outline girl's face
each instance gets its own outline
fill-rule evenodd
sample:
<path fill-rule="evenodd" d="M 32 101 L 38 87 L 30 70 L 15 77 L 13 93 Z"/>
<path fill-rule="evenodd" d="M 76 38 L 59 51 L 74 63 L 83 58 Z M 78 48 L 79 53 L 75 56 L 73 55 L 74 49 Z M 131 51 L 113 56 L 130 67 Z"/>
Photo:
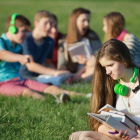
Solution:
<path fill-rule="evenodd" d="M 78 18 L 77 19 L 76 26 L 77 24 L 78 31 L 81 36 L 84 36 L 87 31 L 89 27 L 89 25 L 90 15 L 88 14 L 80 14 Z"/>
<path fill-rule="evenodd" d="M 111 61 L 108 57 L 104 56 L 99 60 L 99 62 L 102 66 L 103 67 L 105 68 L 106 72 L 106 74 L 110 76 L 115 80 L 119 79 L 123 79 L 125 76 L 125 69 L 126 69 L 123 63 L 116 61 L 112 60 Z"/>
<path fill-rule="evenodd" d="M 106 34 L 107 30 L 107 23 L 105 18 L 104 17 L 103 24 L 103 30 Z"/>
<path fill-rule="evenodd" d="M 48 35 L 52 38 L 55 39 L 57 37 L 58 31 L 57 27 L 57 23 L 53 18 L 52 26 L 50 31 Z"/>

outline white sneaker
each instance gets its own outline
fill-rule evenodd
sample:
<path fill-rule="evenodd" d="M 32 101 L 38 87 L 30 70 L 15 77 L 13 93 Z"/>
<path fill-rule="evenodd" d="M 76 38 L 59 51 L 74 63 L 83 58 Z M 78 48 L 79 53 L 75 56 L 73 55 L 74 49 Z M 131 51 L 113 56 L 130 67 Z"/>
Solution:
<path fill-rule="evenodd" d="M 89 93 L 87 94 L 86 95 L 87 98 L 91 98 L 92 93 Z"/>

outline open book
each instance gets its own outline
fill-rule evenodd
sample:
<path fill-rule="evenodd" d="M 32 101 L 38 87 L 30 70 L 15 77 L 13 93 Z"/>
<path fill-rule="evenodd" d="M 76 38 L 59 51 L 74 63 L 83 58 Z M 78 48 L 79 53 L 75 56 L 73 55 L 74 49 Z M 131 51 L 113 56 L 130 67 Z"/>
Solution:
<path fill-rule="evenodd" d="M 117 130 L 118 131 L 122 130 L 123 134 L 126 129 L 128 132 L 129 138 L 132 138 L 136 136 L 137 134 L 136 129 L 136 125 L 137 125 L 131 118 L 120 111 L 116 109 L 108 104 L 105 105 L 105 106 L 101 108 L 98 112 L 100 113 L 98 114 L 90 113 L 86 113 L 89 115 L 93 117 L 104 125 L 110 128 L 113 128 Z"/>
<path fill-rule="evenodd" d="M 89 47 L 91 46 L 87 46 L 84 42 L 76 42 L 78 43 L 69 44 L 68 46 L 68 50 L 73 62 L 77 62 L 77 55 L 84 55 L 88 60 L 91 56 L 91 51 Z"/>

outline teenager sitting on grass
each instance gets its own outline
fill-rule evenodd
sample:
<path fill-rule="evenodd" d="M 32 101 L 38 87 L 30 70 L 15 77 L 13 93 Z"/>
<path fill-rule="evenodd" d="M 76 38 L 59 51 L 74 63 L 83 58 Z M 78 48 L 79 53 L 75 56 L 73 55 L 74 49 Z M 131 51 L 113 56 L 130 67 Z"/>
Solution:
<path fill-rule="evenodd" d="M 98 51 L 101 46 L 101 43 L 99 38 L 95 31 L 91 30 L 90 27 L 90 14 L 91 14 L 89 10 L 82 8 L 77 8 L 73 10 L 69 18 L 68 28 L 67 33 L 65 40 L 61 49 L 61 54 L 60 56 L 64 59 L 59 59 L 62 61 L 58 62 L 60 67 L 64 67 L 62 68 L 71 71 L 69 72 L 75 73 L 74 77 L 69 81 L 75 81 L 75 82 L 80 80 L 85 81 L 91 81 L 93 76 L 94 66 L 95 59 L 97 51 Z M 81 54 L 77 56 L 78 63 L 74 63 L 71 58 L 68 51 L 68 45 L 73 43 L 77 43 L 78 42 L 83 42 L 86 44 L 87 50 L 88 48 L 91 54 L 91 58 L 89 59 L 82 55 Z"/>
<path fill-rule="evenodd" d="M 95 66 L 93 81 L 92 86 L 92 95 L 90 105 L 90 112 L 94 113 L 98 113 L 98 110 L 104 106 L 104 105 L 109 104 L 115 107 L 119 110 L 126 114 L 139 125 L 140 125 L 140 90 L 139 86 L 140 76 L 139 70 L 137 69 L 132 61 L 129 50 L 128 49 L 126 45 L 122 42 L 115 39 L 112 39 L 103 44 L 97 55 Z M 95 131 L 81 131 L 73 133 L 70 137 L 70 140 L 83 140 L 81 139 L 88 140 L 128 140 L 129 138 L 127 135 L 127 130 L 123 133 L 122 134 L 120 130 L 118 134 L 111 134 L 108 132 L 116 132 L 116 130 L 112 129 L 109 128 L 100 123 L 92 117 L 90 119 L 90 128 Z M 122 84 L 120 86 L 125 86 L 126 92 L 124 92 L 124 90 L 119 89 L 118 85 L 118 84 Z M 131 139 L 134 140 L 140 140 L 140 133 L 137 137 Z M 137 126 L 136 125 L 136 128 L 139 134 L 139 130 Z M 118 91 L 123 91 L 121 92 Z"/>
<path fill-rule="evenodd" d="M 61 56 L 62 47 L 60 47 L 62 43 L 65 36 L 65 35 L 58 31 L 58 21 L 56 15 L 52 14 L 52 20 L 53 18 L 52 24 L 51 31 L 50 29 L 49 36 L 53 39 L 54 39 L 55 44 L 54 46 L 53 55 L 53 59 L 52 57 L 51 62 L 54 68 L 60 69 L 64 69 L 59 65 L 61 64 L 57 62 L 61 62 L 61 59 L 63 59 L 63 56 Z"/>
<path fill-rule="evenodd" d="M 58 87 L 40 83 L 32 80 L 22 79 L 19 75 L 19 69 L 20 65 L 25 65 L 30 67 L 33 63 L 35 63 L 30 55 L 22 55 L 22 48 L 20 44 L 24 41 L 27 36 L 28 30 L 29 26 L 30 28 L 30 23 L 28 19 L 22 15 L 13 14 L 12 16 L 8 17 L 6 24 L 6 33 L 3 33 L 0 39 L 0 93 L 1 95 L 14 96 L 23 96 L 32 97 L 36 99 L 40 98 L 42 99 L 45 97 L 39 92 L 42 92 L 50 94 L 56 96 L 57 94 L 61 94 L 61 99 L 64 100 L 62 99 L 70 100 L 69 96 L 67 94 L 71 95 L 75 94 L 72 92 L 58 88 Z M 63 93 L 68 93 L 66 94 L 62 94 Z M 31 62 L 28 61 L 30 60 Z M 42 70 L 41 68 L 40 71 Z"/>
<path fill-rule="evenodd" d="M 132 34 L 128 32 L 125 28 L 125 20 L 122 14 L 118 12 L 112 12 L 108 14 L 104 17 L 103 22 L 103 30 L 105 34 L 105 39 L 106 41 L 113 38 L 117 39 L 125 43 L 129 50 L 132 58 L 133 63 L 139 68 L 140 68 L 140 44 L 137 38 Z"/>
<path fill-rule="evenodd" d="M 54 20 L 50 17 L 53 15 L 49 12 L 44 10 L 41 10 L 36 13 L 34 17 L 34 28 L 32 32 L 30 32 L 25 40 L 22 44 L 23 52 L 24 55 L 30 55 L 33 57 L 30 59 L 30 63 L 25 64 L 27 65 L 22 65 L 20 68 L 20 75 L 24 78 L 30 79 L 37 80 L 39 75 L 51 75 L 55 76 L 62 75 L 67 75 L 71 74 L 67 71 L 65 70 L 58 70 L 48 67 L 43 66 L 43 64 L 47 57 L 47 62 L 49 66 L 50 61 L 53 57 L 54 42 L 53 39 L 48 36 L 48 34 L 50 31 L 52 24 L 52 20 Z"/>

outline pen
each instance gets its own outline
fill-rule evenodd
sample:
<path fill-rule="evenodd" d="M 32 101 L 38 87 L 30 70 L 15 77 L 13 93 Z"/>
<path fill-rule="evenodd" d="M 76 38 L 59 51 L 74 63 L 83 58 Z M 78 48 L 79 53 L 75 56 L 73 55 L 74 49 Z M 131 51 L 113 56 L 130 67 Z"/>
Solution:
<path fill-rule="evenodd" d="M 118 134 L 120 132 L 109 132 L 107 133 L 114 134 Z"/>
<path fill-rule="evenodd" d="M 120 132 L 107 132 L 110 134 L 118 134 Z M 130 136 L 127 134 L 121 133 L 121 135 Z"/>

